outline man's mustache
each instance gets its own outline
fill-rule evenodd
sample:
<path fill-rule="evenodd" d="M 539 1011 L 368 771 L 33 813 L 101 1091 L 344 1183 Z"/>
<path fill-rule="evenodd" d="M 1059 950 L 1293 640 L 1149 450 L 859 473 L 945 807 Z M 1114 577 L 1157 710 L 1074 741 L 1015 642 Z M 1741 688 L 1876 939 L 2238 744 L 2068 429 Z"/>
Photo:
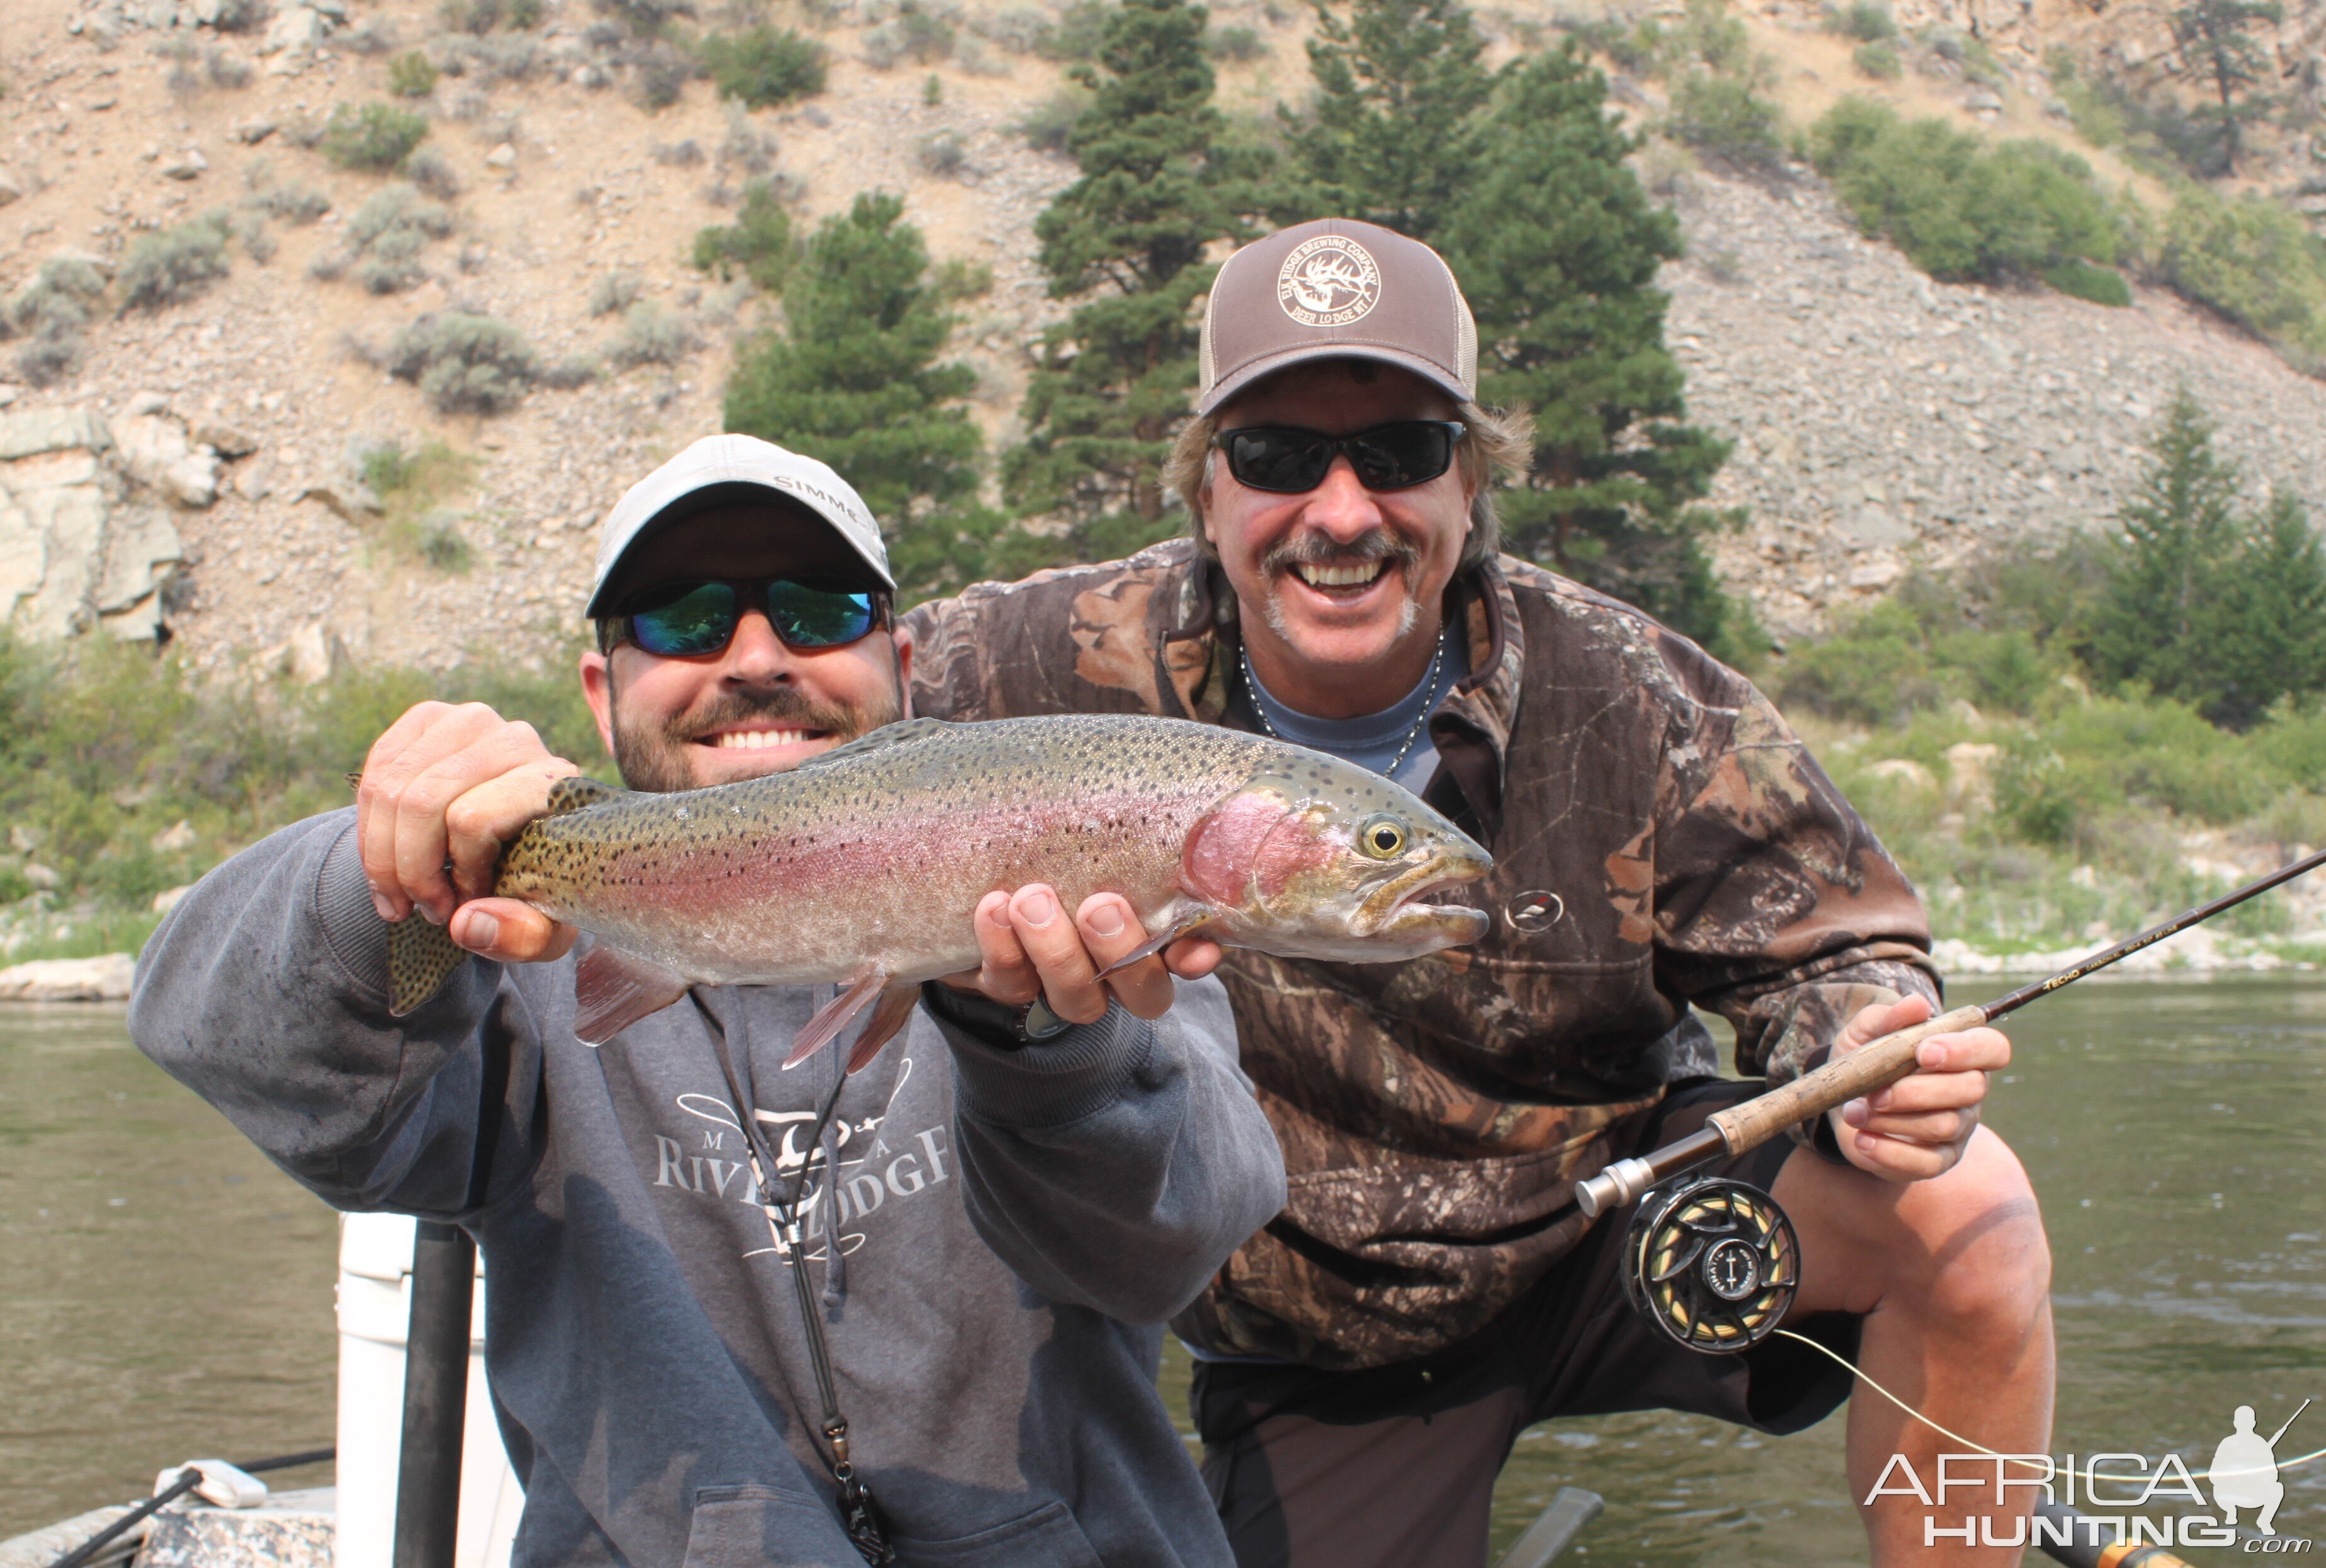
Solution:
<path fill-rule="evenodd" d="M 692 742 L 713 732 L 755 720 L 773 721 L 780 727 L 822 732 L 851 739 L 863 727 L 856 712 L 842 705 L 817 701 L 786 686 L 765 688 L 724 691 L 686 714 L 673 716 L 664 725 L 664 740 L 675 745 Z"/>
<path fill-rule="evenodd" d="M 1303 532 L 1281 540 L 1265 551 L 1260 564 L 1262 574 L 1269 577 L 1299 565 L 1363 565 L 1386 559 L 1401 569 L 1410 583 L 1419 570 L 1422 555 L 1417 546 L 1383 527 L 1375 527 L 1353 539 L 1343 542 L 1319 533 Z"/>

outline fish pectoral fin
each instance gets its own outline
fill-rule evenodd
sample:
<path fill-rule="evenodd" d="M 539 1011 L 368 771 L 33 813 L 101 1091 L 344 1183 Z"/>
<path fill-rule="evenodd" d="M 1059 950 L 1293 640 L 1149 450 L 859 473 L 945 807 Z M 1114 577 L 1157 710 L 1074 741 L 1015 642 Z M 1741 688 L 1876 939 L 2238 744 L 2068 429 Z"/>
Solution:
<path fill-rule="evenodd" d="M 891 981 L 882 991 L 877 1004 L 852 1047 L 846 1068 L 851 1075 L 869 1066 L 886 1044 L 907 1024 L 920 997 L 921 986 L 916 982 Z"/>
<path fill-rule="evenodd" d="M 470 954 L 452 941 L 444 928 L 428 921 L 416 910 L 402 920 L 387 925 L 387 938 L 390 1011 L 395 1017 L 405 1016 L 433 996 L 451 975 Z"/>
<path fill-rule="evenodd" d="M 678 1001 L 688 990 L 688 982 L 671 969 L 600 943 L 593 943 L 578 963 L 575 974 L 575 1036 L 588 1045 L 602 1045 L 633 1023 Z"/>
<path fill-rule="evenodd" d="M 1210 904 L 1173 904 L 1164 911 L 1168 921 L 1164 929 L 1101 971 L 1099 977 L 1103 978 L 1161 952 L 1172 942 L 1192 934 L 1220 913 Z"/>
<path fill-rule="evenodd" d="M 797 1066 L 830 1042 L 863 1009 L 873 1003 L 889 984 L 889 975 L 875 967 L 859 970 L 849 984 L 835 998 L 816 1012 L 801 1030 L 782 1065 L 786 1070 Z"/>
<path fill-rule="evenodd" d="M 561 816 L 625 796 L 631 792 L 597 779 L 580 776 L 570 776 L 557 779 L 551 788 L 544 815 L 548 817 Z"/>

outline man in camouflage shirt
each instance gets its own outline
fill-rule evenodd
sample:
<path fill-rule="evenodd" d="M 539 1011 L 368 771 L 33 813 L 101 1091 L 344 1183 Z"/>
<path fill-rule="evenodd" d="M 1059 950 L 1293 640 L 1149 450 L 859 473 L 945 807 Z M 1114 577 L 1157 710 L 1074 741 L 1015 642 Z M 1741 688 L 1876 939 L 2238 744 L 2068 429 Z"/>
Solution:
<path fill-rule="evenodd" d="M 1493 851 L 1484 940 L 1400 966 L 1284 960 L 1238 949 L 1223 961 L 1249 1069 L 1284 1149 L 1290 1198 L 1175 1325 L 1199 1358 L 1194 1400 L 1210 1485 L 1243 1568 L 1481 1564 L 1494 1474 L 1521 1429 L 1553 1415 L 1669 1406 L 1786 1433 L 1850 1399 L 1849 1490 L 1865 1500 L 1897 1452 L 1931 1476 L 1940 1438 L 1853 1383 L 1838 1362 L 1781 1338 L 1738 1357 L 1699 1357 L 1668 1341 L 1624 1304 L 1616 1257 L 1627 1210 L 1595 1225 L 1576 1208 L 1574 1185 L 1613 1162 L 1695 1130 L 1711 1112 L 1927 1014 L 1938 997 L 1924 914 L 1904 876 L 1752 684 L 1639 611 L 1496 551 L 1490 481 L 1527 455 L 1525 419 L 1476 406 L 1475 327 L 1451 272 L 1427 247 L 1368 225 L 1331 219 L 1287 229 L 1235 254 L 1216 281 L 1204 326 L 1201 396 L 1169 470 L 1196 535 L 1117 562 L 977 588 L 913 611 L 915 711 L 965 720 L 1063 711 L 1146 712 L 1263 731 L 1366 762 L 1422 793 Z M 1775 1193 L 1800 1232 L 1803 1281 L 1791 1325 L 1852 1360 L 1938 1422 L 2002 1451 L 2044 1451 L 2053 1373 L 2046 1245 L 2026 1176 L 1977 1110 L 2008 1041 L 1985 1029 L 1927 1041 L 1912 1077 L 1724 1170 Z M 1925 1507 L 1896 1494 L 1863 1506 L 1875 1563 L 2013 1563 L 2017 1551 L 1924 1536 Z M 2010 1541 L 2029 1495 L 1956 1494 L 1940 1526 L 1983 1514 Z M 1729 1020 L 1743 1081 L 1725 1080 L 1694 1005 Z"/>

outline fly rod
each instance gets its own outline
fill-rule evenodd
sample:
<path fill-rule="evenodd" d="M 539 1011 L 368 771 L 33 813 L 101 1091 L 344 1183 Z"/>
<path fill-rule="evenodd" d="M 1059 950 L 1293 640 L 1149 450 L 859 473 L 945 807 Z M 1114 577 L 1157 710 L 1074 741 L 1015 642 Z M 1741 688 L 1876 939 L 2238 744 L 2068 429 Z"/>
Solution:
<path fill-rule="evenodd" d="M 1791 1127 L 1898 1081 L 1915 1069 L 1917 1048 L 1928 1038 L 1980 1027 L 2184 929 L 2192 927 L 2326 863 L 2323 849 L 2046 977 L 1986 1003 L 1962 1007 L 1880 1038 L 1849 1055 L 1710 1117 L 1701 1131 L 1642 1156 L 1621 1160 L 1577 1186 L 1576 1201 L 1584 1214 L 1594 1218 L 1638 1199 L 1654 1184 L 1760 1145 Z"/>

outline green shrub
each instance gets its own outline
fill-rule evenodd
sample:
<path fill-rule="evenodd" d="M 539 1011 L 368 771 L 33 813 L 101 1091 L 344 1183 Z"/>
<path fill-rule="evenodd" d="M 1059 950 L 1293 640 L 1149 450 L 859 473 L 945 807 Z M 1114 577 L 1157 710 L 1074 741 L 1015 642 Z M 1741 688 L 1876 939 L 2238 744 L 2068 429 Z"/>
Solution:
<path fill-rule="evenodd" d="M 440 77 L 439 70 L 424 54 L 415 51 L 396 57 L 390 62 L 387 74 L 390 90 L 403 98 L 425 98 L 433 92 Z"/>
<path fill-rule="evenodd" d="M 1833 29 L 1843 35 L 1867 44 L 1887 42 L 1896 38 L 1898 30 L 1889 7 L 1876 0 L 1856 0 L 1847 8 L 1836 14 L 1832 19 Z"/>
<path fill-rule="evenodd" d="M 428 133 L 428 121 L 420 114 L 384 103 L 370 103 L 357 108 L 343 103 L 334 108 L 317 145 L 326 157 L 341 167 L 370 172 L 384 172 L 397 169 Z"/>
<path fill-rule="evenodd" d="M 957 133 L 948 127 L 926 135 L 917 139 L 915 146 L 916 161 L 925 171 L 938 177 L 948 177 L 959 173 L 967 163 L 966 147 Z"/>
<path fill-rule="evenodd" d="M 498 414 L 516 406 L 541 372 L 538 359 L 520 331 L 495 319 L 454 310 L 423 316 L 399 331 L 392 341 L 384 364 L 390 374 L 415 384 L 439 412 Z"/>
<path fill-rule="evenodd" d="M 2041 275 L 2044 282 L 2054 289 L 2087 302 L 2119 308 L 2129 307 L 2131 301 L 2129 287 L 2122 275 L 2112 268 L 2097 266 L 2079 258 L 2069 258 L 2043 268 Z"/>
<path fill-rule="evenodd" d="M 792 30 L 762 24 L 736 35 L 707 37 L 699 46 L 700 60 L 722 98 L 737 99 L 754 109 L 776 107 L 823 91 L 826 82 L 826 52 L 821 44 Z"/>
<path fill-rule="evenodd" d="M 1903 75 L 1903 65 L 1896 48 L 1891 42 L 1876 41 L 1862 44 L 1853 52 L 1853 60 L 1857 69 L 1869 77 L 1884 80 L 1896 80 Z"/>
<path fill-rule="evenodd" d="M 1953 280 L 2031 280 L 2068 261 L 2112 262 L 2117 252 L 2117 221 L 2086 163 L 2044 142 L 2013 140 L 1990 149 L 1980 138 L 1931 118 L 1905 123 L 1889 107 L 1863 99 L 1845 98 L 1819 121 L 1810 135 L 1812 163 L 1829 179 L 1863 232 L 1894 242 L 1919 267 L 1937 277 Z"/>
<path fill-rule="evenodd" d="M 1672 90 L 1668 132 L 1702 155 L 1745 170 L 1773 170 L 1784 156 L 1782 114 L 1775 106 L 1761 97 L 1746 76 L 1699 70 L 1684 77 Z"/>
<path fill-rule="evenodd" d="M 1258 33 L 1251 27 L 1231 26 L 1208 30 L 1205 38 L 1205 51 L 1212 59 L 1231 62 L 1247 62 L 1261 58 L 1265 52 L 1265 47 Z"/>
<path fill-rule="evenodd" d="M 2224 196 L 2191 182 L 2176 190 L 2174 204 L 2163 219 L 2151 268 L 2157 280 L 2278 347 L 2296 367 L 2314 375 L 2326 368 L 2326 252 L 2299 216 L 2265 195 Z"/>
<path fill-rule="evenodd" d="M 140 238 L 130 248 L 119 273 L 124 309 L 154 311 L 186 303 L 202 293 L 229 271 L 225 251 L 230 226 L 223 214 L 212 214 L 155 234 Z"/>
<path fill-rule="evenodd" d="M 14 359 L 18 376 L 33 387 L 44 388 L 58 383 L 79 367 L 82 347 L 80 332 L 106 286 L 106 279 L 91 263 L 57 257 L 43 264 L 29 287 L 11 295 L 0 309 L 0 339 L 22 337 L 27 340 L 18 350 Z"/>
<path fill-rule="evenodd" d="M 725 280 L 739 271 L 761 288 L 774 294 L 781 290 L 793 257 L 790 217 L 768 183 L 759 181 L 747 187 L 736 223 L 702 229 L 696 236 L 692 257 L 694 266 Z"/>

